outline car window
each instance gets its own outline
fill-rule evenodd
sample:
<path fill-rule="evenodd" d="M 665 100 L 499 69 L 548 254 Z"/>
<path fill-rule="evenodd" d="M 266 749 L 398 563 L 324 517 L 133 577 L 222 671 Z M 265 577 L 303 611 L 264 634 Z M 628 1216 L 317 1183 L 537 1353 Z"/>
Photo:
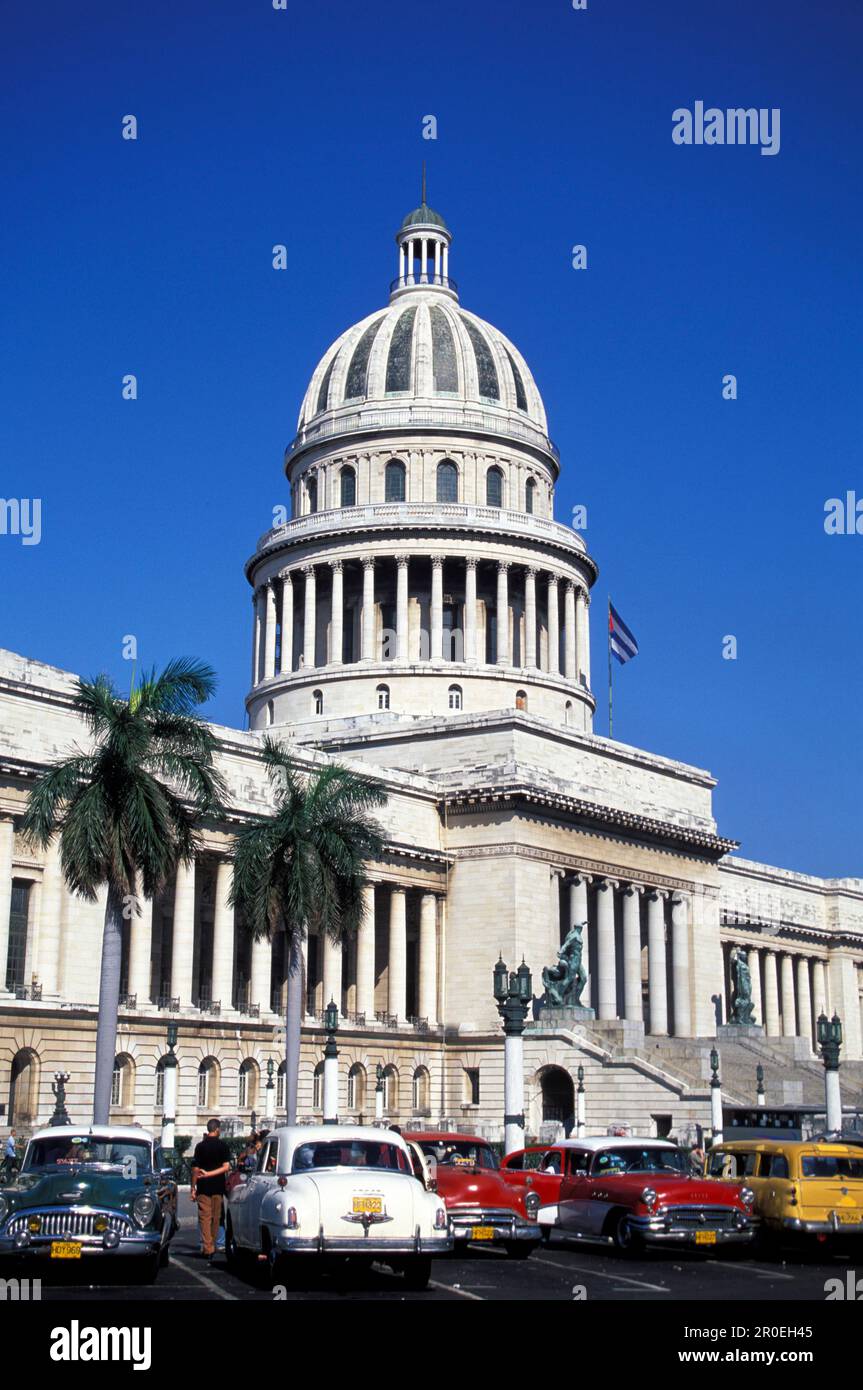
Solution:
<path fill-rule="evenodd" d="M 750 1152 L 743 1155 L 743 1163 L 741 1176 L 745 1178 L 755 1176 L 757 1169 L 759 1156 L 757 1152 Z"/>
<path fill-rule="evenodd" d="M 787 1179 L 789 1175 L 788 1160 L 784 1154 L 774 1153 L 769 1156 L 769 1165 L 766 1176 L 776 1179 Z"/>
<path fill-rule="evenodd" d="M 467 1139 L 463 1140 L 446 1138 L 420 1141 L 420 1146 L 428 1158 L 434 1157 L 440 1165 L 457 1168 L 462 1167 L 478 1167 L 483 1169 L 496 1170 L 499 1166 L 495 1153 L 489 1146 Z"/>
<path fill-rule="evenodd" d="M 607 1173 L 649 1172 L 662 1172 L 667 1171 L 689 1174 L 691 1170 L 687 1156 L 681 1149 L 631 1145 L 625 1147 L 615 1148 L 611 1147 L 597 1152 L 594 1156 L 591 1171 L 593 1175 L 603 1175 Z"/>
<path fill-rule="evenodd" d="M 359 1167 L 397 1171 L 413 1175 L 407 1155 L 400 1147 L 390 1143 L 365 1140 L 342 1140 L 330 1142 L 320 1141 L 301 1144 L 294 1151 L 292 1169 L 294 1173 L 318 1169 L 329 1169 L 343 1167 L 355 1168 Z"/>
<path fill-rule="evenodd" d="M 544 1165 L 544 1153 L 539 1150 L 525 1152 L 523 1159 L 523 1166 L 525 1170 L 534 1171 L 540 1170 Z"/>
<path fill-rule="evenodd" d="M 722 1178 L 730 1178 L 740 1176 L 738 1169 L 739 1156 L 722 1152 L 710 1153 L 708 1160 L 708 1174 L 713 1177 Z"/>
<path fill-rule="evenodd" d="M 586 1173 L 588 1168 L 589 1160 L 589 1156 L 588 1152 L 575 1150 L 570 1152 L 568 1156 L 568 1172 L 573 1175 L 579 1173 Z"/>
<path fill-rule="evenodd" d="M 863 1158 L 852 1158 L 848 1156 L 826 1155 L 804 1155 L 802 1159 L 802 1177 L 807 1178 L 847 1178 L 863 1180 Z"/>
<path fill-rule="evenodd" d="M 277 1172 L 278 1158 L 278 1144 L 275 1140 L 274 1142 L 268 1143 L 265 1149 L 262 1169 L 265 1173 L 270 1174 Z"/>
<path fill-rule="evenodd" d="M 561 1154 L 559 1150 L 548 1150 L 542 1157 L 540 1168 L 542 1172 L 553 1174 L 560 1174 L 562 1170 Z"/>

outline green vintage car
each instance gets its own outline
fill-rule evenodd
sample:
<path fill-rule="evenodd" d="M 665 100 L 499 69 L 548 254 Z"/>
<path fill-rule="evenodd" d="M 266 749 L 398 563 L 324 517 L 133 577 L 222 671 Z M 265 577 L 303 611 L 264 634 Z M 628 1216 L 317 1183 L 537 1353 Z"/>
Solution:
<path fill-rule="evenodd" d="M 169 1242 L 177 1229 L 177 1186 L 153 1134 L 138 1127 L 65 1127 L 46 1128 L 34 1134 L 28 1143 L 20 1173 L 14 1182 L 0 1189 L 0 1258 L 20 1262 L 46 1259 L 52 1261 L 121 1260 L 133 1279 L 150 1283 L 168 1259 Z"/>

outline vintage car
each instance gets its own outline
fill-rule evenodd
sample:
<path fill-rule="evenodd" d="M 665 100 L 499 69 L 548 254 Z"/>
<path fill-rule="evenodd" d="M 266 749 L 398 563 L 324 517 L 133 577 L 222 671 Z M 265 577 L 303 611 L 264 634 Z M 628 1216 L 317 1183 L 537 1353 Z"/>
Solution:
<path fill-rule="evenodd" d="M 762 1233 L 769 1238 L 811 1238 L 823 1243 L 863 1237 L 863 1152 L 857 1143 L 750 1139 L 718 1144 L 707 1154 L 706 1171 L 711 1177 L 743 1183 L 754 1192 L 756 1213 L 761 1217 Z"/>
<path fill-rule="evenodd" d="M 561 1180 L 566 1166 L 565 1151 L 561 1146 L 550 1146 L 546 1144 L 518 1150 L 506 1155 L 501 1161 L 501 1173 L 506 1183 L 526 1194 L 533 1191 L 540 1202 L 540 1212 L 546 1211 L 546 1219 L 538 1222 L 543 1240 L 548 1242 L 554 1223 L 548 1219 L 548 1209 L 556 1209 L 559 1197 Z"/>
<path fill-rule="evenodd" d="M 668 1140 L 632 1137 L 622 1138 L 602 1137 L 563 1141 L 543 1149 L 544 1168 L 558 1167 L 561 1174 L 525 1170 L 523 1150 L 521 1177 L 513 1161 L 519 1154 L 510 1155 L 507 1171 L 510 1181 L 531 1182 L 531 1191 L 543 1185 L 542 1195 L 550 1194 L 549 1182 L 558 1186 L 555 1198 L 539 1207 L 538 1222 L 575 1237 L 611 1240 L 619 1251 L 628 1252 L 644 1245 L 688 1245 L 706 1249 L 752 1241 L 758 1224 L 753 1215 L 754 1194 L 748 1187 L 728 1182 L 716 1182 L 693 1172 L 688 1154 Z"/>
<path fill-rule="evenodd" d="M 409 1140 L 420 1148 L 427 1160 L 437 1192 L 444 1200 L 457 1247 L 480 1242 L 500 1245 L 511 1258 L 526 1258 L 541 1239 L 542 1234 L 535 1220 L 541 1202 L 535 1194 L 521 1190 L 507 1183 L 502 1175 L 497 1156 L 486 1140 L 459 1133 L 410 1131 Z"/>
<path fill-rule="evenodd" d="M 382 1261 L 403 1274 L 408 1289 L 425 1289 L 430 1276 L 432 1257 L 450 1252 L 453 1243 L 444 1203 L 416 1177 L 406 1141 L 394 1131 L 358 1126 L 289 1126 L 271 1131 L 262 1147 L 257 1170 L 231 1189 L 226 1220 L 226 1254 L 229 1265 L 239 1266 L 244 1256 L 265 1255 L 274 1282 L 285 1282 L 298 1267 L 297 1256 L 349 1257 Z"/>
<path fill-rule="evenodd" d="M 0 1257 L 17 1261 L 47 1258 L 52 1261 L 89 1259 L 118 1260 L 140 1282 L 151 1282 L 168 1259 L 169 1243 L 177 1229 L 177 1185 L 153 1135 L 138 1127 L 94 1126 L 89 1128 L 66 1126 L 39 1130 L 28 1142 L 21 1169 L 15 1181 L 0 1189 Z"/>

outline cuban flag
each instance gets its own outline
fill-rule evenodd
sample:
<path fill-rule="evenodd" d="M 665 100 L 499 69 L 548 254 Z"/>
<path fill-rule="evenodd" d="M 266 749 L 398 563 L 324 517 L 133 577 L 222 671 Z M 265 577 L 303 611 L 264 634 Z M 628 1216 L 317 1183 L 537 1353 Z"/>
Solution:
<path fill-rule="evenodd" d="M 611 653 L 615 656 L 619 663 L 624 664 L 638 654 L 638 644 L 636 638 L 609 601 L 609 644 Z"/>

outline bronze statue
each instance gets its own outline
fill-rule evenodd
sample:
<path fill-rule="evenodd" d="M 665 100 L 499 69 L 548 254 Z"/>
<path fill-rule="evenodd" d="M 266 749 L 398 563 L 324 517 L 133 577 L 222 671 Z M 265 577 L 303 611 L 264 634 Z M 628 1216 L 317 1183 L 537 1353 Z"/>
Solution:
<path fill-rule="evenodd" d="M 543 968 L 542 974 L 546 1007 L 570 1007 L 580 1005 L 581 996 L 587 981 L 587 975 L 582 965 L 583 937 L 587 922 L 573 924 L 559 950 L 557 966 Z"/>
<path fill-rule="evenodd" d="M 731 1012 L 731 1022 L 742 1025 L 754 1024 L 754 1007 L 752 1001 L 752 984 L 747 952 L 739 947 L 733 947 L 730 957 L 732 991 Z"/>

